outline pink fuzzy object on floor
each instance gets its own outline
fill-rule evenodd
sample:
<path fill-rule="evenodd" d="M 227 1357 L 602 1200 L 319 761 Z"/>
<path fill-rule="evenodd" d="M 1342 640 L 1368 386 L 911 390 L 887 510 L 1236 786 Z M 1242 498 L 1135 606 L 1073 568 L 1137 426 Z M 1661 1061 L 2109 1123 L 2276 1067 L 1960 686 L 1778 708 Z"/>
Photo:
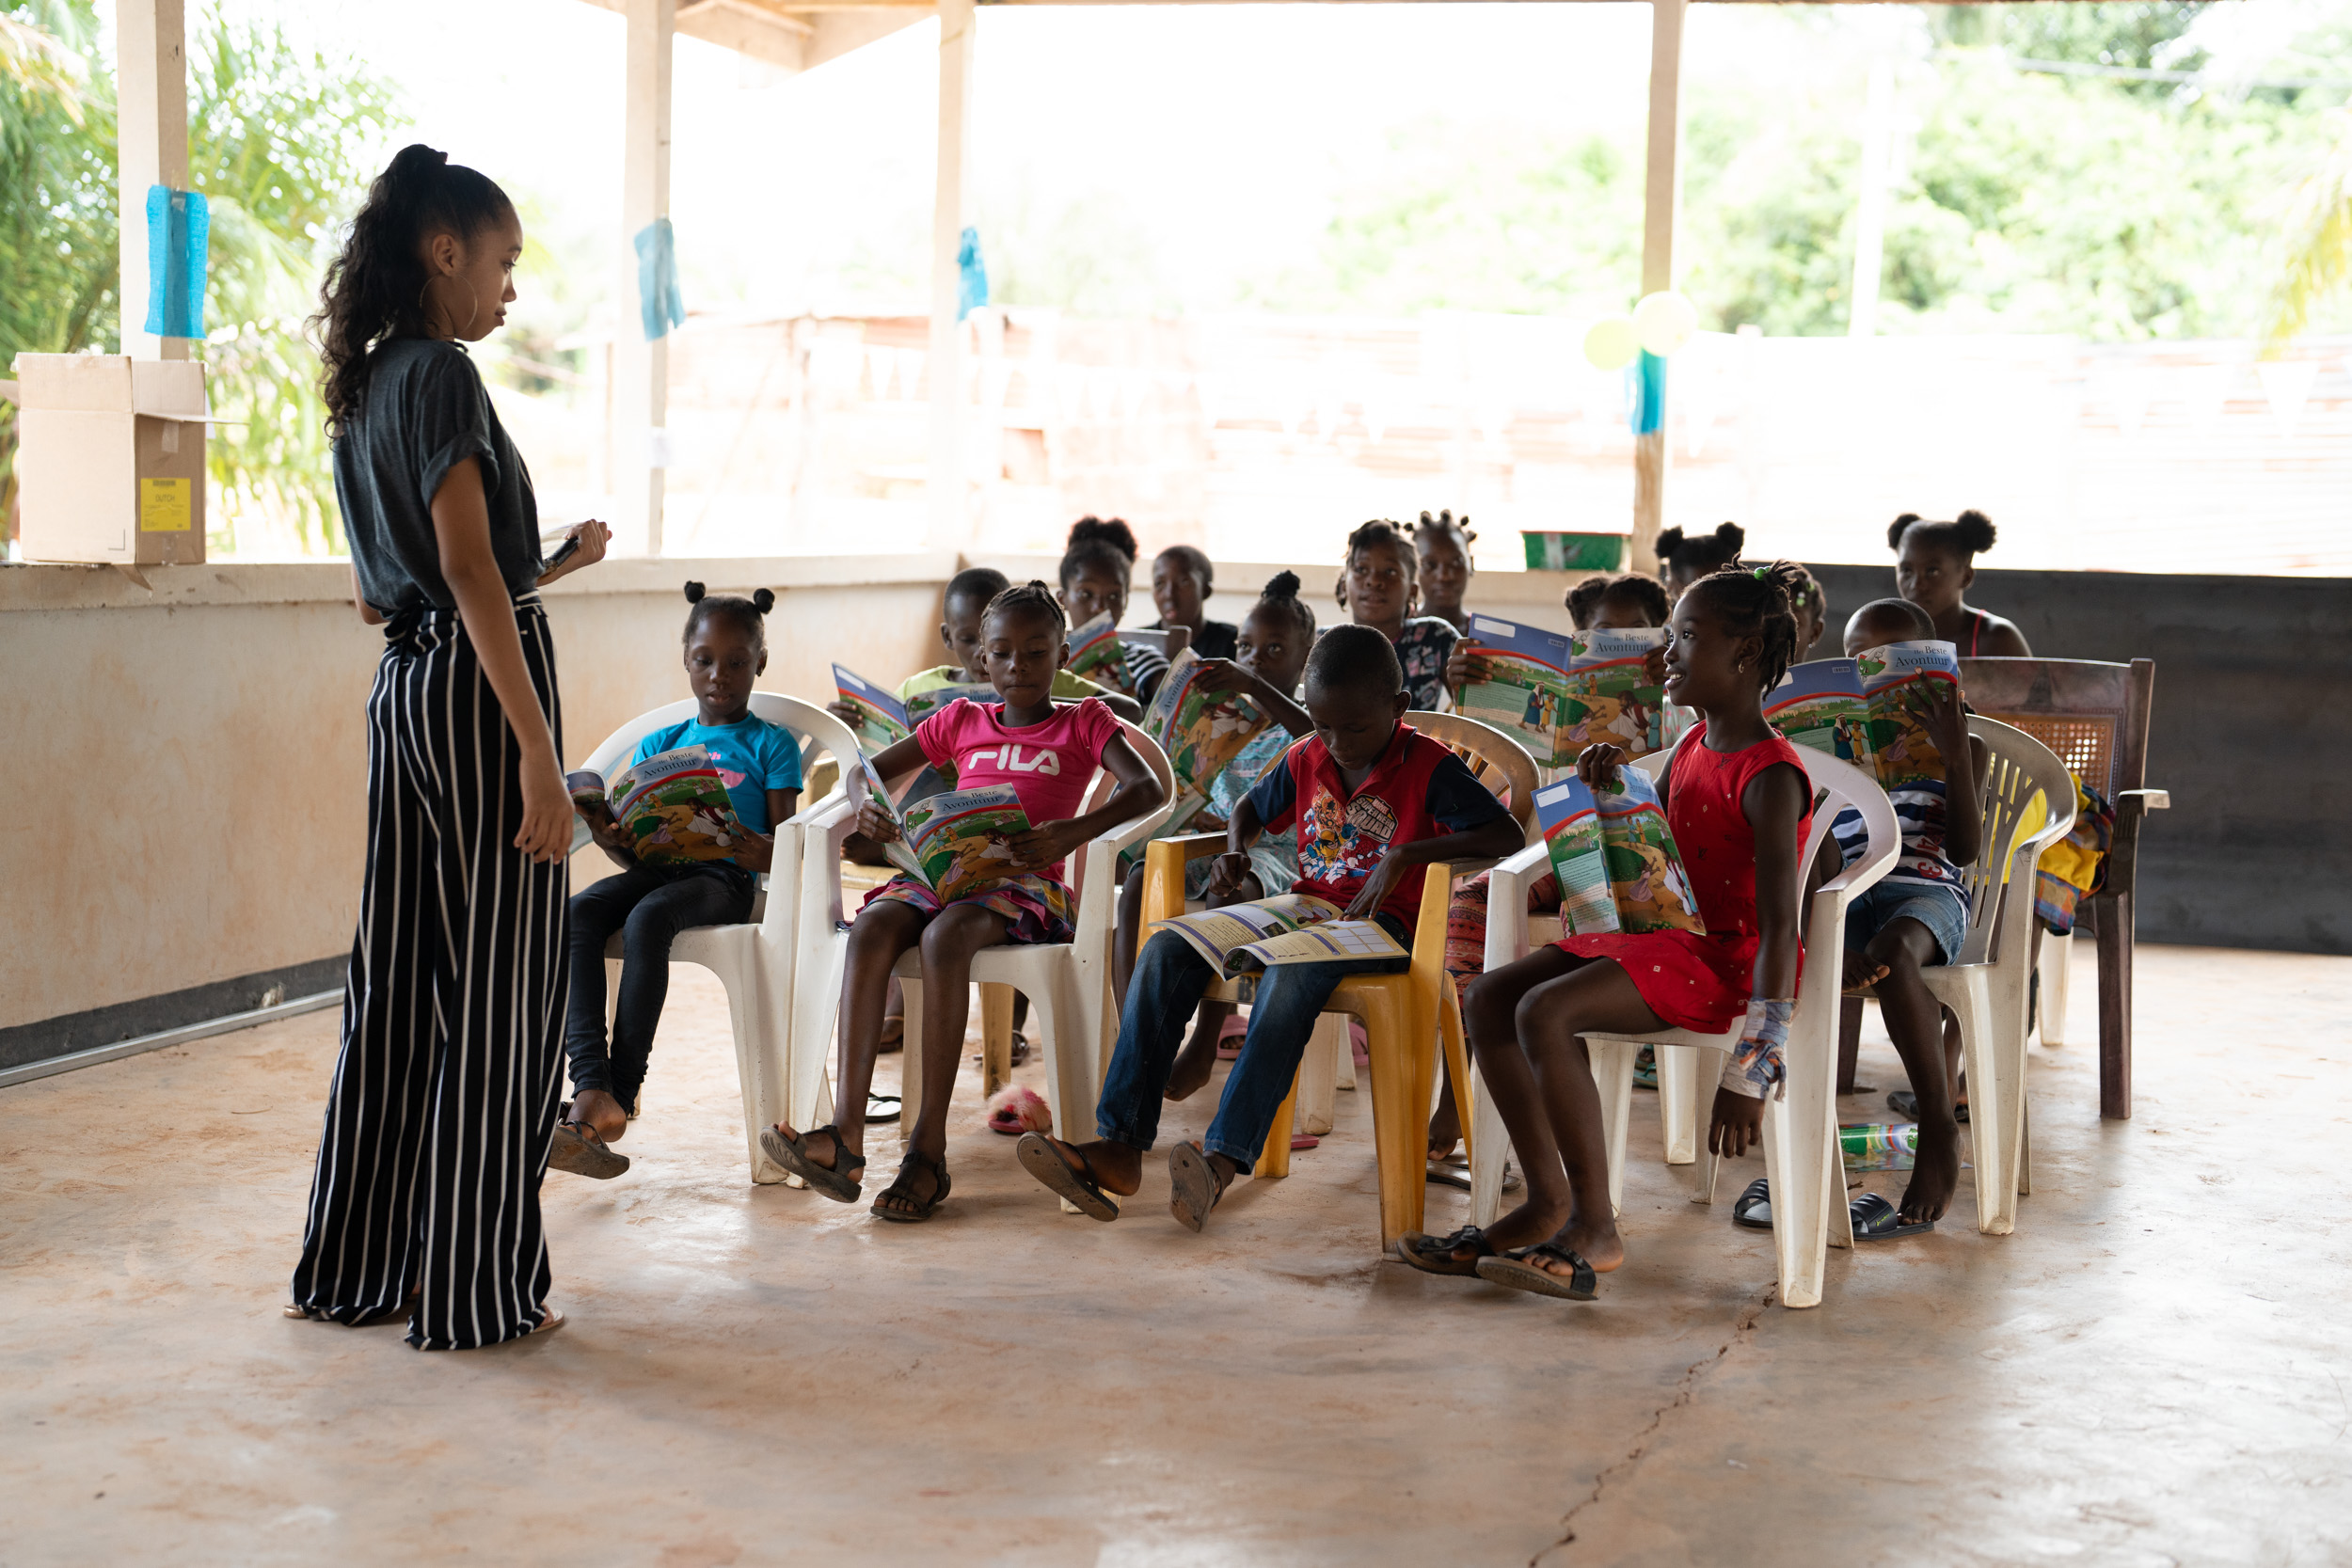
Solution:
<path fill-rule="evenodd" d="M 1050 1109 L 1045 1101 L 1033 1090 L 1018 1085 L 1008 1085 L 988 1101 L 988 1124 L 992 1131 L 1007 1135 L 1018 1136 L 1026 1132 L 1051 1133 L 1053 1125 Z"/>

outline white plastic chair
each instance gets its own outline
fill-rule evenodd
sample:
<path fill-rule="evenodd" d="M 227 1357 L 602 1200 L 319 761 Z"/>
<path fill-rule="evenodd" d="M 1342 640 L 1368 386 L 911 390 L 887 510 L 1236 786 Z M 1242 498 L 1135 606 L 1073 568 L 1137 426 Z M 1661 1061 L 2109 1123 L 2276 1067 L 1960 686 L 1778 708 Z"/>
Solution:
<path fill-rule="evenodd" d="M 1786 1050 L 1786 1095 L 1768 1101 L 1763 1132 L 1782 1303 L 1791 1308 L 1820 1305 L 1828 1244 L 1852 1244 L 1837 1148 L 1835 1088 L 1841 971 L 1839 936 L 1850 901 L 1885 874 L 1899 850 L 1899 831 L 1887 797 L 1869 776 L 1845 763 L 1799 747 L 1814 792 L 1826 794 L 1816 808 L 1800 866 L 1808 868 L 1835 816 L 1849 805 L 1863 815 L 1867 835 L 1863 855 L 1813 895 L 1806 930 L 1811 941 Z M 1740 1038 L 1738 1026 L 1715 1037 L 1677 1029 L 1625 1037 L 1585 1036 L 1601 1101 L 1613 1209 L 1620 1210 L 1634 1056 L 1641 1044 L 1656 1047 L 1661 1103 L 1681 1101 L 1695 1127 L 1700 1103 L 1709 1104 L 1725 1059 Z M 1527 885 L 1549 869 L 1548 851 L 1539 845 L 1510 858 L 1491 875 L 1486 969 L 1496 970 L 1559 935 L 1558 920 L 1526 913 Z M 1499 1217 L 1507 1132 L 1481 1077 L 1476 1084 L 1472 1149 L 1472 1218 L 1483 1227 Z M 1700 1148 L 1694 1202 L 1711 1203 L 1719 1160 Z M 1655 778 L 1663 774 L 1670 752 L 1631 764 Z"/>
<path fill-rule="evenodd" d="M 795 994 L 795 958 L 810 918 L 802 864 L 810 823 L 839 812 L 846 797 L 838 785 L 822 800 L 808 804 L 776 830 L 772 861 L 746 924 L 689 928 L 676 935 L 671 961 L 699 964 L 718 975 L 728 993 L 752 1180 L 764 1185 L 787 1180 L 787 1173 L 764 1156 L 758 1136 L 766 1125 L 787 1118 L 790 998 Z M 782 694 L 755 691 L 750 699 L 751 712 L 803 737 L 803 776 L 818 755 L 830 755 L 846 769 L 858 754 L 853 736 L 838 720 L 819 707 Z M 580 766 L 608 777 L 625 763 L 645 735 L 695 718 L 699 705 L 691 697 L 636 717 L 612 733 Z M 623 939 L 617 932 L 607 946 L 608 1009 L 616 996 Z"/>
<path fill-rule="evenodd" d="M 1007 984 L 1029 997 L 1045 1053 L 1048 1101 L 1057 1134 L 1090 1137 L 1106 1054 L 1111 942 L 1117 908 L 1116 861 L 1122 849 L 1148 839 L 1165 820 L 1173 802 L 1173 772 L 1162 751 L 1140 728 L 1121 721 L 1120 731 L 1163 785 L 1163 805 L 1089 841 L 1072 856 L 1078 915 L 1070 943 L 992 946 L 975 956 L 971 978 L 976 984 Z M 803 916 L 801 968 L 796 973 L 792 1011 L 793 1098 L 798 1128 L 822 1122 L 821 1083 L 838 1012 L 848 932 L 841 923 L 840 844 L 854 828 L 855 803 L 845 802 L 809 816 L 803 851 L 803 908 L 829 911 L 822 921 Z M 910 1127 L 921 1113 L 922 986 L 919 947 L 905 954 L 894 971 L 904 994 L 904 1046 L 900 1127 Z M 1117 784 L 1107 771 L 1098 771 L 1081 811 L 1093 810 Z"/>
<path fill-rule="evenodd" d="M 1957 961 L 1921 971 L 1928 990 L 1959 1022 L 1968 1090 L 1979 1229 L 1985 1234 L 2010 1234 L 2014 1228 L 2018 1194 L 2028 1190 L 2025 1168 L 2026 1030 L 2036 874 L 2042 849 L 2072 831 L 2075 814 L 2073 778 L 2054 752 L 2025 731 L 1994 720 L 1971 716 L 1969 732 L 1987 745 L 1988 764 L 1983 807 L 1985 849 L 1963 874 L 1972 913 Z M 2037 792 L 2053 803 L 2049 818 L 2031 835 L 2017 832 Z"/>

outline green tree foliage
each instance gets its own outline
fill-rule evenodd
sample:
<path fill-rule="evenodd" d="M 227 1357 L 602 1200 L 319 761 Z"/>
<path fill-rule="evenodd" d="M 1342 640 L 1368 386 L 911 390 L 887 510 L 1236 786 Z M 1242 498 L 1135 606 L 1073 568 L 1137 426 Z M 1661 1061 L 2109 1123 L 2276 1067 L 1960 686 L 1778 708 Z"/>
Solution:
<path fill-rule="evenodd" d="M 211 208 L 204 357 L 214 412 L 225 420 L 209 442 L 212 477 L 219 493 L 215 543 L 233 546 L 233 518 L 270 513 L 310 547 L 331 546 L 337 532 L 315 360 L 302 325 L 338 220 L 355 205 L 371 173 L 359 160 L 398 120 L 389 89 L 361 69 L 294 50 L 278 29 L 227 25 L 190 16 L 190 181 Z M 115 349 L 119 342 L 114 86 L 98 63 L 97 23 L 90 0 L 19 0 L 0 31 L 0 366 L 23 353 Z M 13 515 L 13 410 L 0 428 L 0 507 Z"/>

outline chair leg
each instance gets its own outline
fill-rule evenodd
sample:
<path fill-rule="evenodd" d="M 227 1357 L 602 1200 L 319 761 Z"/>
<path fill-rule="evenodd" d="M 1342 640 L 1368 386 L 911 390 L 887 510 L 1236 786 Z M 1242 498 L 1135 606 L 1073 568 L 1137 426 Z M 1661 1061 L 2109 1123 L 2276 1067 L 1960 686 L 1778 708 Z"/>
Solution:
<path fill-rule="evenodd" d="M 924 986 L 918 978 L 904 978 L 900 981 L 903 1003 L 903 1041 L 901 1056 L 901 1116 L 898 1125 L 902 1134 L 913 1128 L 922 1112 L 922 1005 Z"/>
<path fill-rule="evenodd" d="M 2011 1054 L 2022 1056 L 2023 1040 L 2004 1041 L 1990 1010 L 1990 998 L 1972 985 L 1965 994 L 1953 995 L 1947 1005 L 1958 1022 L 1970 1099 L 1969 1147 L 1976 1172 L 1975 1185 L 1979 1229 L 1983 1234 L 2001 1235 L 2013 1231 L 2015 1208 L 2014 1177 L 2017 1079 L 2023 1061 L 2012 1064 Z"/>
<path fill-rule="evenodd" d="M 1351 1061 L 1346 1015 L 1327 1012 L 1319 1016 L 1297 1071 L 1296 1089 L 1302 1113 L 1301 1131 L 1319 1137 L 1331 1132 L 1335 1109 L 1334 1091 L 1341 1061 Z"/>
<path fill-rule="evenodd" d="M 2097 936 L 2100 1037 L 2101 1116 L 2107 1119 L 2129 1119 L 2132 1114 L 2131 1014 L 2134 911 L 2130 893 L 2112 895 L 2099 900 Z"/>
<path fill-rule="evenodd" d="M 759 1140 L 765 1127 L 787 1117 L 787 1090 L 784 1069 L 789 1016 L 782 998 L 775 995 L 764 967 L 755 959 L 721 975 L 727 992 L 732 1031 L 739 1069 L 739 1090 L 752 1180 L 755 1184 L 786 1183 L 788 1174 L 766 1156 Z"/>
<path fill-rule="evenodd" d="M 608 1041 L 617 1015 L 618 995 L 623 964 L 621 959 L 608 958 L 605 961 L 605 1009 Z"/>
<path fill-rule="evenodd" d="M 1465 1157 L 1475 1164 L 1474 1118 L 1466 1108 L 1468 1097 L 1471 1094 L 1465 1034 L 1454 990 L 1450 984 L 1441 992 L 1439 1017 L 1440 1041 L 1449 1080 L 1455 1087 L 1456 1118 L 1462 1132 Z"/>
<path fill-rule="evenodd" d="M 1690 1051 L 1660 1046 L 1655 1049 L 1658 1097 L 1665 1162 L 1669 1164 L 1691 1164 L 1696 1157 L 1697 1135 L 1690 1075 L 1693 1065 Z M 1629 1095 L 1631 1065 L 1629 1057 L 1627 1070 Z"/>
<path fill-rule="evenodd" d="M 1010 1082 L 1012 1022 L 1015 990 L 1009 984 L 981 983 L 979 989 L 983 1045 L 982 1052 L 982 1096 L 992 1096 Z M 1046 1033 L 1041 1020 L 1040 1037 Z"/>
<path fill-rule="evenodd" d="M 1031 993 L 1030 1028 L 1042 1053 L 1053 1133 L 1068 1141 L 1082 1141 L 1094 1135 L 1094 1118 L 1101 1089 L 1092 1045 L 1086 1033 L 1085 1010 L 1071 981 L 1077 976 L 1067 974 Z M 1012 987 L 988 983 L 981 987 L 984 1010 L 993 1005 L 992 991 L 1001 990 L 1005 1051 L 1009 1052 Z M 1084 1212 L 1077 1206 L 1063 1198 L 1059 1206 L 1064 1213 Z M 984 1031 L 993 1022 L 984 1018 Z"/>
<path fill-rule="evenodd" d="M 1277 1111 L 1252 1174 L 1259 1179 L 1286 1178 L 1290 1171 L 1291 1144 L 1300 1092 L 1300 1073 L 1295 1073 L 1291 1087 Z"/>
<path fill-rule="evenodd" d="M 1613 1217 L 1621 1213 L 1634 1058 L 1638 1048 L 1632 1041 L 1586 1037 L 1591 1070 L 1597 1089 L 1601 1109 Z M 1663 1047 L 1659 1052 L 1661 1058 L 1668 1053 Z M 1662 1094 L 1664 1079 L 1661 1071 L 1661 1082 Z"/>
<path fill-rule="evenodd" d="M 2021 1103 L 2019 1120 L 2017 1193 L 2021 1196 L 2032 1196 L 2032 1170 L 2029 1103 Z"/>
<path fill-rule="evenodd" d="M 1333 1083 L 1337 1089 L 1353 1092 L 1359 1088 L 1353 1049 L 1346 1027 L 1347 1020 L 1343 1015 L 1337 1019 L 1339 1031 L 1332 1059 Z M 1325 1015 L 1327 1019 L 1334 1015 Z"/>
<path fill-rule="evenodd" d="M 1702 1106 L 1710 1109 L 1714 1093 L 1729 1053 L 1712 1048 L 1693 1048 L 1689 1051 L 1690 1064 L 1687 1096 L 1690 1116 L 1694 1127 L 1702 1117 Z M 1720 1167 L 1720 1157 L 1707 1149 L 1704 1138 L 1696 1139 L 1693 1151 L 1694 1180 L 1692 1201 L 1711 1206 Z"/>
<path fill-rule="evenodd" d="M 1858 1062 L 1859 1037 L 1862 1024 L 1865 998 L 1858 996 L 1842 996 L 1840 1000 L 1836 1093 L 1841 1096 L 1853 1094 Z"/>
<path fill-rule="evenodd" d="M 1511 1145 L 1502 1116 L 1473 1060 L 1471 1067 L 1470 1110 L 1466 1119 L 1466 1143 L 1470 1152 L 1471 1179 L 1471 1223 L 1483 1227 L 1495 1224 L 1502 1212 L 1502 1183 Z"/>
<path fill-rule="evenodd" d="M 1842 1176 L 1836 1154 L 1835 1060 L 1826 1048 L 1818 1053 L 1790 1052 L 1786 1099 L 1768 1101 L 1764 1129 L 1764 1150 L 1772 1195 L 1774 1242 L 1783 1306 L 1791 1308 L 1818 1307 L 1822 1297 L 1833 1195 L 1843 1199 Z"/>
<path fill-rule="evenodd" d="M 2074 944 L 2072 935 L 2060 936 L 2045 932 L 2039 970 L 2042 976 L 2040 992 L 2038 1023 L 2041 1041 L 2045 1049 L 2063 1049 L 2065 1023 L 2071 988 Z"/>
<path fill-rule="evenodd" d="M 818 930 L 804 928 L 800 935 L 790 1003 L 791 1022 L 787 1050 L 787 1123 L 802 1131 L 833 1120 L 828 1073 L 832 1062 L 847 947 L 846 936 L 829 928 Z"/>
<path fill-rule="evenodd" d="M 1422 1228 L 1426 1187 L 1425 1122 L 1434 1061 L 1435 1017 L 1411 1005 L 1402 985 L 1370 990 L 1363 1003 L 1370 1060 L 1376 1164 L 1379 1174 L 1382 1253 L 1389 1252 L 1403 1234 Z"/>

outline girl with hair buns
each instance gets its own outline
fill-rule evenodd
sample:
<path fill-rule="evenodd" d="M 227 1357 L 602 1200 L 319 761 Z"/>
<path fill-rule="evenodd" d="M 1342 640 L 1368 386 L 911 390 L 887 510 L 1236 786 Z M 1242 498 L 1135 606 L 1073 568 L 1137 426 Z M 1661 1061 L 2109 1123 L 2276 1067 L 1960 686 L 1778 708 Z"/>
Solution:
<path fill-rule="evenodd" d="M 577 1174 L 607 1180 L 630 1163 L 610 1149 L 634 1116 L 666 992 L 672 944 L 679 931 L 694 927 L 741 924 L 750 920 L 756 875 L 771 868 L 776 827 L 794 815 L 803 782 L 800 743 L 790 732 L 750 712 L 749 699 L 768 662 L 764 622 L 775 596 L 764 587 L 749 597 L 707 594 L 700 581 L 683 585 L 690 609 L 681 640 L 685 671 L 699 709 L 692 719 L 648 733 L 637 745 L 628 767 L 681 747 L 703 746 L 719 772 L 742 833 L 734 858 L 674 866 L 639 862 L 607 806 L 579 808 L 596 842 L 621 870 L 570 898 L 570 994 L 564 1037 L 575 1097 L 561 1109 L 551 1164 Z M 623 936 L 624 958 L 609 1041 L 606 1027 L 606 947 L 615 932 Z"/>
<path fill-rule="evenodd" d="M 318 316 L 335 479 L 361 619 L 384 626 L 385 648 L 368 706 L 369 815 L 365 883 L 345 991 L 342 1036 L 287 1315 L 360 1325 L 405 1314 L 414 1347 L 475 1348 L 562 1324 L 545 1300 L 550 1280 L 538 1197 L 555 1120 L 564 988 L 563 943 L 571 806 L 560 768 L 561 718 L 552 642 L 536 588 L 602 557 L 609 533 L 601 521 L 574 526 L 562 566 L 542 559 L 532 481 L 464 348 L 502 324 L 524 237 L 513 205 L 493 182 L 428 147 L 408 146 L 373 184 L 326 276 Z"/>
<path fill-rule="evenodd" d="M 1677 599 L 1697 578 L 1738 562 L 1745 540 L 1744 530 L 1728 520 L 1708 534 L 1687 535 L 1680 527 L 1665 529 L 1658 537 L 1656 548 L 1661 567 L 1661 577 L 1669 594 Z"/>
<path fill-rule="evenodd" d="M 1975 581 L 1974 557 L 1993 547 L 1997 534 L 1994 527 L 1983 513 L 1969 509 L 1951 521 L 1931 521 L 1907 512 L 1889 525 L 1888 544 L 1897 552 L 1898 594 L 1926 610 L 1935 624 L 1934 639 L 1953 642 L 1961 657 L 2032 656 L 2023 633 L 2010 622 L 1967 606 L 1963 594 Z"/>
<path fill-rule="evenodd" d="M 1065 554 L 1058 566 L 1059 598 L 1072 628 L 1080 627 L 1107 612 L 1115 627 L 1124 616 L 1139 546 L 1131 529 L 1121 518 L 1104 520 L 1089 515 L 1072 527 Z M 1120 668 L 1102 672 L 1106 684 L 1148 705 L 1168 666 L 1167 657 L 1138 642 L 1123 642 L 1124 661 Z"/>
<path fill-rule="evenodd" d="M 1469 1041 L 1526 1170 L 1526 1201 L 1485 1230 L 1468 1226 L 1444 1238 L 1409 1234 L 1397 1243 L 1399 1257 L 1428 1273 L 1475 1275 L 1541 1294 L 1589 1300 L 1597 1275 L 1617 1269 L 1626 1255 L 1611 1206 L 1599 1100 L 1582 1038 L 1587 1032 L 1644 1034 L 1673 1025 L 1715 1034 L 1746 1020 L 1715 1097 L 1708 1143 L 1716 1153 L 1737 1157 L 1759 1139 L 1765 1099 L 1785 1085 L 1784 1053 L 1800 970 L 1802 854 L 1812 800 L 1801 753 L 1763 720 L 1760 697 L 1782 679 L 1795 646 L 1791 564 L 1721 570 L 1695 582 L 1674 607 L 1666 659 L 1666 697 L 1698 710 L 1702 724 L 1680 744 L 1658 784 L 1705 932 L 1682 929 L 1574 935 L 1472 981 L 1464 1010 Z M 1625 753 L 1604 742 L 1580 754 L 1577 773 L 1589 787 L 1614 784 Z"/>
<path fill-rule="evenodd" d="M 1444 620 L 1460 631 L 1467 631 L 1466 593 L 1476 571 L 1470 548 L 1477 537 L 1467 513 L 1456 518 L 1448 508 L 1434 515 L 1422 510 L 1412 535 L 1417 560 L 1417 574 L 1422 592 L 1422 610 L 1427 615 Z"/>

